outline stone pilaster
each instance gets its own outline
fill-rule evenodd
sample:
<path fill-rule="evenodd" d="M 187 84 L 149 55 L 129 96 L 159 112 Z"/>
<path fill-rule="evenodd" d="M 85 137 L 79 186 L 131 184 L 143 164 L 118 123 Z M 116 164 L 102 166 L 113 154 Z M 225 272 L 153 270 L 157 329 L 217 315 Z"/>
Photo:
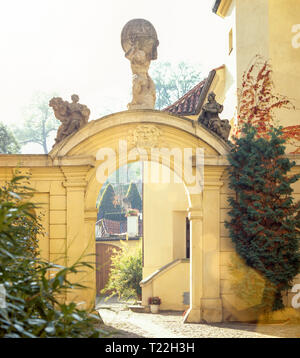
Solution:
<path fill-rule="evenodd" d="M 91 308 L 94 306 L 96 297 L 96 253 L 95 248 L 96 250 L 95 231 L 95 225 L 97 218 L 97 212 L 98 212 L 97 208 L 93 208 L 85 210 L 84 239 L 86 247 L 86 258 L 92 267 L 88 269 L 86 273 L 85 284 L 87 288 L 85 295 L 85 299 L 87 303 L 87 308 Z"/>
<path fill-rule="evenodd" d="M 202 210 L 198 209 L 189 208 L 188 214 L 190 222 L 190 307 L 187 312 L 184 318 L 184 323 L 199 323 L 201 320 L 201 307 L 202 285 L 202 277 L 203 273 L 202 266 L 202 234 L 203 214 Z"/>
<path fill-rule="evenodd" d="M 86 256 L 86 251 L 88 246 L 86 242 L 85 227 L 85 206 L 84 208 L 85 191 L 87 184 L 86 177 L 89 167 L 82 166 L 74 168 L 64 167 L 62 169 L 66 179 L 64 183 L 66 190 L 67 199 L 66 200 L 66 215 L 67 229 L 66 227 L 67 235 L 66 250 L 67 266 L 70 266 L 80 261 L 89 261 L 90 258 Z M 85 289 L 74 289 L 67 293 L 67 301 L 84 302 L 86 297 Z M 86 268 L 81 267 L 79 273 L 70 274 L 68 278 L 72 282 L 83 285 L 85 285 Z M 86 306 L 87 302 L 82 305 Z"/>
<path fill-rule="evenodd" d="M 203 219 L 202 268 L 203 272 L 202 281 L 201 314 L 201 319 L 207 322 L 222 322 L 222 303 L 220 293 L 220 189 L 223 184 L 220 179 L 224 169 L 216 168 L 210 170 L 206 170 L 206 174 L 204 183 L 203 196 Z"/>

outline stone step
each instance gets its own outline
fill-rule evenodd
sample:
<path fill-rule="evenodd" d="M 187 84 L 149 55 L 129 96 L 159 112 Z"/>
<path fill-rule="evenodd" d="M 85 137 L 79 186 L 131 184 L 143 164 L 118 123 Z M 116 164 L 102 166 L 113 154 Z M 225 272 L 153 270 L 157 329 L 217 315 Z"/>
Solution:
<path fill-rule="evenodd" d="M 150 312 L 150 308 L 149 306 L 135 305 L 129 305 L 128 308 L 129 309 L 134 312 L 139 313 L 145 313 Z"/>

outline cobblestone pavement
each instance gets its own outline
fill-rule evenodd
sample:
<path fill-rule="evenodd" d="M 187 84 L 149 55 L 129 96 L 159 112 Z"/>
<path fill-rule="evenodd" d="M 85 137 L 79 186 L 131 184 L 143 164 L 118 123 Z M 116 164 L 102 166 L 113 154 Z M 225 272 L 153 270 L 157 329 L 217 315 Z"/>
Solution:
<path fill-rule="evenodd" d="M 108 303 L 102 303 L 98 306 L 98 310 L 105 324 L 112 333 L 112 337 L 117 338 L 136 338 L 140 337 L 151 338 L 277 338 L 281 337 L 300 338 L 300 325 L 295 325 L 279 324 L 261 325 L 242 323 L 237 323 L 199 324 L 183 324 L 182 312 L 165 311 L 158 314 L 144 313 L 136 313 L 129 310 L 126 305 L 116 301 Z"/>

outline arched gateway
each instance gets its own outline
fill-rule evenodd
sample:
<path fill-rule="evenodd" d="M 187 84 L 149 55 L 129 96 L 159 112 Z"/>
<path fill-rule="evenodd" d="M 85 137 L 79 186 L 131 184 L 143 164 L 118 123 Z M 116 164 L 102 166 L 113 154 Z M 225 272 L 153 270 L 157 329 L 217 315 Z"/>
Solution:
<path fill-rule="evenodd" d="M 191 223 L 190 284 L 190 307 L 186 315 L 186 322 L 198 322 L 202 319 L 213 322 L 223 321 L 221 291 L 222 259 L 220 253 L 221 235 L 224 230 L 222 212 L 226 189 L 224 172 L 228 164 L 226 158 L 229 148 L 224 141 L 202 126 L 189 119 L 154 110 L 131 110 L 110 115 L 90 122 L 77 132 L 69 136 L 61 142 L 47 155 L 0 155 L 1 182 L 10 178 L 15 167 L 31 171 L 31 184 L 36 189 L 35 200 L 43 205 L 40 209 L 44 212 L 43 223 L 47 236 L 42 238 L 40 244 L 42 256 L 50 260 L 70 264 L 84 255 L 95 255 L 95 225 L 97 213 L 96 204 L 97 197 L 102 184 L 99 180 L 99 172 L 104 174 L 103 165 L 110 173 L 122 165 L 128 156 L 128 162 L 149 158 L 152 150 L 166 148 L 170 150 L 174 149 L 191 154 L 188 159 L 192 169 L 190 174 L 195 176 L 198 163 L 196 158 L 197 150 L 202 149 L 204 154 L 204 183 L 201 177 L 201 190 L 195 190 L 191 182 L 187 183 L 183 165 L 179 165 L 174 158 L 166 162 L 167 152 L 161 151 L 161 156 L 153 159 L 166 164 L 182 178 L 189 193 L 189 205 L 186 209 Z M 96 283 L 94 270 L 88 270 L 83 273 L 78 273 L 73 279 L 86 285 L 90 288 L 67 294 L 68 298 L 86 302 L 88 306 L 94 305 Z M 127 145 L 126 151 L 120 147 L 120 142 Z M 148 291 L 144 289 L 144 302 Z M 133 153 L 145 155 L 140 157 Z M 142 145 L 144 150 L 139 150 Z"/>
<path fill-rule="evenodd" d="M 126 57 L 130 62 L 133 75 L 132 90 L 132 100 L 128 105 L 128 111 L 113 114 L 88 123 L 90 110 L 80 103 L 77 95 L 72 95 L 72 104 L 57 97 L 52 99 L 49 104 L 53 108 L 55 115 L 62 123 L 58 131 L 55 146 L 48 155 L 0 155 L 0 182 L 11 178 L 14 167 L 31 172 L 31 186 L 36 189 L 34 200 L 40 204 L 44 229 L 47 235 L 40 240 L 41 255 L 47 260 L 69 265 L 80 259 L 95 261 L 95 226 L 97 215 L 96 203 L 99 191 L 108 176 L 121 166 L 135 161 L 156 162 L 174 172 L 181 182 L 181 190 L 187 194 L 179 207 L 169 205 L 174 199 L 172 195 L 159 198 L 159 208 L 168 204 L 173 216 L 165 222 L 161 220 L 154 234 L 144 237 L 144 255 L 147 259 L 147 270 L 144 266 L 144 277 L 141 283 L 143 304 L 147 303 L 147 298 L 161 292 L 177 296 L 176 305 L 189 303 L 189 308 L 185 316 L 186 322 L 219 322 L 230 317 L 231 297 L 228 293 L 228 259 L 232 248 L 224 224 L 228 206 L 227 201 L 228 191 L 225 172 L 229 148 L 226 141 L 230 130 L 229 122 L 217 117 L 224 107 L 216 102 L 214 93 L 208 94 L 208 89 L 218 88 L 220 68 L 212 71 L 208 77 L 167 110 L 171 112 L 194 107 L 193 115 L 198 116 L 201 107 L 203 111 L 197 120 L 183 117 L 163 111 L 153 111 L 156 96 L 154 84 L 148 73 L 150 62 L 156 59 L 159 42 L 153 25 L 145 19 L 133 19 L 124 26 L 121 36 L 121 43 Z M 95 269 L 88 269 L 68 278 L 84 285 L 88 288 L 67 293 L 67 299 L 82 302 L 89 307 L 94 305 L 96 289 Z M 182 260 L 184 234 L 181 226 L 186 226 L 186 215 L 189 219 L 190 261 Z M 161 255 L 167 247 L 164 237 L 172 229 L 173 239 L 168 238 L 171 249 L 168 255 Z M 159 255 L 171 261 L 156 260 L 156 266 L 151 264 L 151 258 Z M 164 309 L 172 309 L 170 301 L 163 299 Z M 180 287 L 182 292 L 176 291 L 173 287 Z M 184 302 L 179 302 L 180 296 L 184 296 Z"/>

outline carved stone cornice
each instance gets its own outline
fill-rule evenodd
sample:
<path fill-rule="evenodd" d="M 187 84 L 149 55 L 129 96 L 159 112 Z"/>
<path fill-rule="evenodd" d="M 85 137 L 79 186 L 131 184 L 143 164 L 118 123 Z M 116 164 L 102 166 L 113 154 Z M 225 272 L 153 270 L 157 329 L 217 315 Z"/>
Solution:
<path fill-rule="evenodd" d="M 22 154 L 0 154 L 0 167 L 17 168 L 55 168 L 63 166 L 65 167 L 70 166 L 70 167 L 79 166 L 86 166 L 93 167 L 95 164 L 95 157 L 91 155 L 65 156 L 52 158 L 48 155 Z"/>
<path fill-rule="evenodd" d="M 203 211 L 200 209 L 189 208 L 187 211 L 188 211 L 188 217 L 190 221 L 195 220 L 203 220 Z"/>
<path fill-rule="evenodd" d="M 162 133 L 161 129 L 154 125 L 150 124 L 142 124 L 131 130 L 130 129 L 129 134 L 127 138 L 128 142 L 135 148 L 143 148 L 147 149 L 159 147 L 161 140 Z"/>
<path fill-rule="evenodd" d="M 85 212 L 85 221 L 87 222 L 91 222 L 91 220 L 94 224 L 96 222 L 97 218 L 98 209 L 96 208 L 92 208 L 90 209 L 86 209 Z"/>
<path fill-rule="evenodd" d="M 68 191 L 80 191 L 84 190 L 87 186 L 88 183 L 87 178 L 88 171 L 90 170 L 90 166 L 80 166 L 76 167 L 61 167 L 61 171 L 62 171 L 65 177 L 65 182 L 64 180 L 63 185 L 67 190 Z"/>

